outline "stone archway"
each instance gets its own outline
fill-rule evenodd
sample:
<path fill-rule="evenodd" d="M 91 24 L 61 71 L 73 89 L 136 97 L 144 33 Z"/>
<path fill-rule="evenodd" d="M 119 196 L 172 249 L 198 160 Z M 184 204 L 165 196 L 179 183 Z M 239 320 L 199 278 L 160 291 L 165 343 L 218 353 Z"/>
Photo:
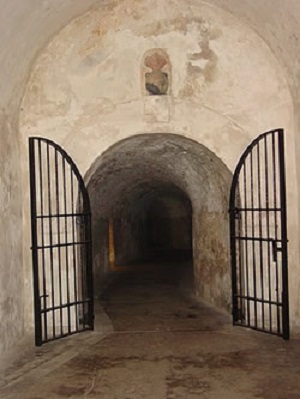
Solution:
<path fill-rule="evenodd" d="M 178 135 L 170 134 L 141 134 L 121 141 L 111 147 L 94 162 L 86 176 L 87 187 L 90 195 L 93 218 L 95 290 L 96 296 L 104 279 L 109 272 L 109 237 L 108 230 L 109 220 L 117 220 L 121 218 L 130 219 L 128 208 L 137 209 L 137 205 L 142 197 L 156 196 L 159 190 L 165 194 L 171 196 L 181 195 L 186 201 L 190 201 L 192 213 L 193 257 L 195 290 L 198 296 L 221 308 L 229 310 L 231 299 L 231 285 L 229 255 L 228 214 L 228 196 L 232 175 L 222 161 L 206 147 L 194 141 Z M 127 228 L 127 233 L 131 231 L 127 245 L 130 249 L 130 242 L 134 241 L 131 228 Z M 138 248 L 133 245 L 133 252 Z"/>

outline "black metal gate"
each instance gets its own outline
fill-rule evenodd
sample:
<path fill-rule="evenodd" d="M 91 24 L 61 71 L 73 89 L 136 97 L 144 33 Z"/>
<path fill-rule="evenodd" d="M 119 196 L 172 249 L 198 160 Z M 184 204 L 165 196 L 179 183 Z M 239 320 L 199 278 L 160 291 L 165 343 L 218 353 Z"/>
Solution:
<path fill-rule="evenodd" d="M 233 324 L 238 325 L 281 336 L 285 339 L 289 339 L 288 269 L 285 172 L 284 151 L 284 133 L 282 129 L 277 129 L 263 134 L 251 143 L 242 156 L 235 171 L 230 196 L 230 224 L 233 302 Z"/>
<path fill-rule="evenodd" d="M 50 140 L 34 137 L 29 139 L 30 180 L 31 198 L 32 238 L 32 250 L 34 285 L 36 345 L 40 346 L 46 342 L 67 336 L 82 331 L 93 329 L 93 287 L 91 257 L 91 218 L 89 197 L 82 178 L 74 162 L 62 148 Z"/>

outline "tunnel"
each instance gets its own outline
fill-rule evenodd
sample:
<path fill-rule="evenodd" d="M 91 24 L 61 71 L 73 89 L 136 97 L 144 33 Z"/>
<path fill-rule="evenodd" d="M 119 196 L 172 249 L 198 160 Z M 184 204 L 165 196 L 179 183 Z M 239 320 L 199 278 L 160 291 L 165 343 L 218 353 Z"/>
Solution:
<path fill-rule="evenodd" d="M 86 174 L 85 179 L 90 197 L 92 214 L 94 289 L 96 297 L 101 295 L 102 291 L 117 273 L 137 269 L 143 265 L 181 264 L 186 265 L 185 272 L 191 274 L 191 290 L 199 297 L 220 308 L 230 310 L 231 290 L 229 254 L 228 213 L 228 196 L 232 176 L 225 164 L 208 148 L 188 138 L 173 134 L 138 134 L 115 144 L 97 158 Z M 181 272 L 182 279 L 186 278 L 185 273 Z"/>
<path fill-rule="evenodd" d="M 180 260 L 192 258 L 192 210 L 190 201 L 186 194 L 172 184 L 158 182 L 154 181 L 151 185 L 147 184 L 142 184 L 134 190 L 128 203 L 118 216 L 114 219 L 110 228 L 113 229 L 113 245 L 115 264 L 117 266 L 127 265 L 147 262 Z"/>

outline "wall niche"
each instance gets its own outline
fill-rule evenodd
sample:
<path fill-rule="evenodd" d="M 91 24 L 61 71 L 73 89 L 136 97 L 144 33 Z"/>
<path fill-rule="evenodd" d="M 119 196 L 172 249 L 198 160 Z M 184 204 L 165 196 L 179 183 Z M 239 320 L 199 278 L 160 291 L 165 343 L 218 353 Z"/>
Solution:
<path fill-rule="evenodd" d="M 171 67 L 169 58 L 166 52 L 162 49 L 152 49 L 147 51 L 144 55 L 143 60 L 142 72 L 143 90 L 145 96 L 160 96 L 169 95 L 171 90 Z"/>

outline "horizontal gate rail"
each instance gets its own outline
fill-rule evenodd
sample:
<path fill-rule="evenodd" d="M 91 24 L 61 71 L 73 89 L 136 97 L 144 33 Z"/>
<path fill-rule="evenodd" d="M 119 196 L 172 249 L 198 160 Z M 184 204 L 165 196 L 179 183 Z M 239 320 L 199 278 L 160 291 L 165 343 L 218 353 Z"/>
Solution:
<path fill-rule="evenodd" d="M 47 249 L 60 248 L 64 247 L 75 246 L 89 244 L 89 241 L 77 241 L 79 242 L 64 243 L 48 245 L 40 246 L 36 246 L 35 249 Z"/>
<path fill-rule="evenodd" d="M 234 238 L 238 240 L 247 240 L 254 241 L 269 242 L 271 244 L 278 242 L 282 242 L 283 240 L 278 239 L 266 238 L 255 237 L 251 237 L 235 236 Z"/>
<path fill-rule="evenodd" d="M 80 217 L 84 216 L 88 216 L 91 214 L 87 213 L 76 213 L 72 214 L 60 214 L 42 215 L 36 215 L 36 218 L 42 218 L 40 219 L 46 218 L 44 219 L 51 218 L 58 218 L 75 217 L 79 218 Z"/>
<path fill-rule="evenodd" d="M 245 299 L 249 301 L 253 301 L 269 304 L 278 306 L 282 306 L 282 303 L 280 302 L 271 301 L 263 299 L 251 297 L 243 295 L 239 295 L 238 297 L 242 299 Z"/>
<path fill-rule="evenodd" d="M 248 208 L 235 208 L 235 210 L 237 213 L 245 211 L 246 212 L 264 212 L 277 211 L 281 211 L 281 209 L 279 208 Z"/>
<path fill-rule="evenodd" d="M 91 299 L 92 298 L 87 298 L 87 299 L 79 301 L 67 303 L 65 304 L 61 304 L 60 306 L 50 307 L 46 309 L 42 309 L 41 312 L 42 313 L 44 313 L 49 312 L 54 310 L 58 310 L 62 308 L 64 308 L 71 307 L 75 305 L 79 305 L 85 303 L 89 303 Z"/>

